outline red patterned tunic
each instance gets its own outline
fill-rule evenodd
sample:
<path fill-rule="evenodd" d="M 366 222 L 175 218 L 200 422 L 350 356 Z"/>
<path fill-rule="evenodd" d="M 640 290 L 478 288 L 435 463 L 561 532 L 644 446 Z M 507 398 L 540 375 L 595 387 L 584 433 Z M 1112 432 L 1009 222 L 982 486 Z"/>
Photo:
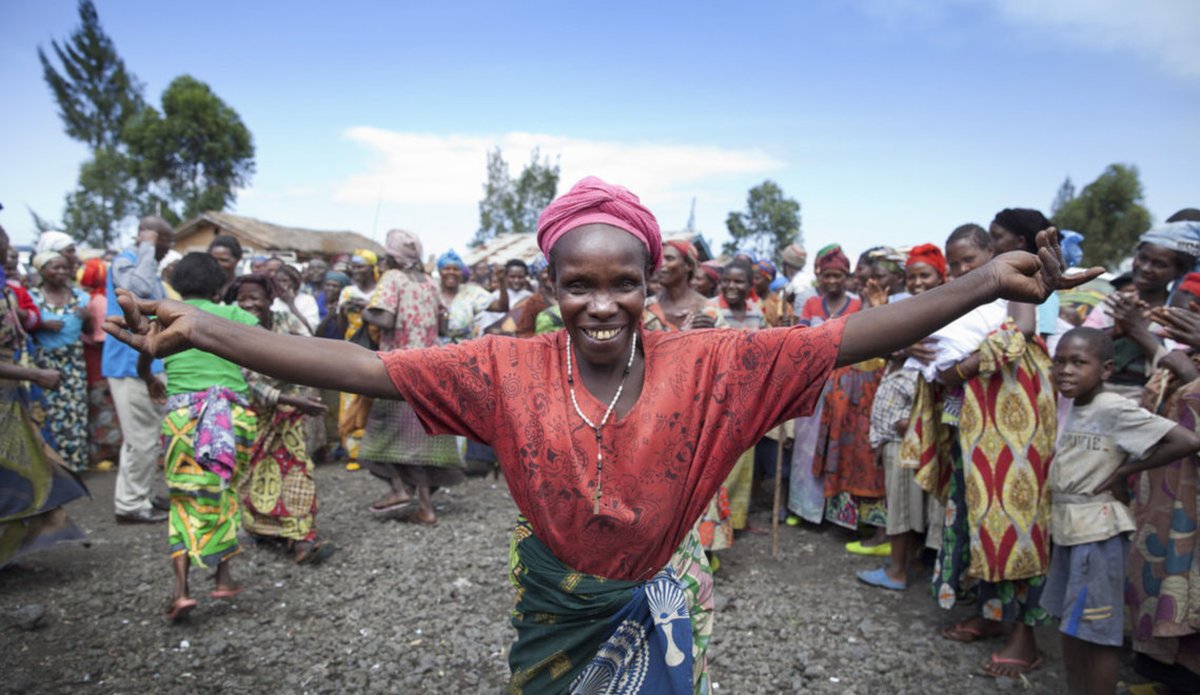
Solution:
<path fill-rule="evenodd" d="M 574 411 L 566 378 L 564 330 L 526 340 L 491 336 L 457 346 L 380 353 L 397 390 L 411 404 L 429 433 L 458 433 L 494 447 L 518 508 L 529 520 L 534 532 L 561 561 L 580 571 L 623 580 L 646 579 L 662 568 L 697 520 L 741 454 L 780 421 L 811 413 L 837 357 L 845 320 L 834 320 L 815 328 L 796 327 L 754 331 L 713 330 L 639 333 L 646 357 L 643 391 L 631 411 L 602 428 L 604 456 L 600 515 L 593 514 L 597 453 L 594 433 Z M 606 408 L 578 383 L 576 393 L 581 409 L 597 423 Z"/>

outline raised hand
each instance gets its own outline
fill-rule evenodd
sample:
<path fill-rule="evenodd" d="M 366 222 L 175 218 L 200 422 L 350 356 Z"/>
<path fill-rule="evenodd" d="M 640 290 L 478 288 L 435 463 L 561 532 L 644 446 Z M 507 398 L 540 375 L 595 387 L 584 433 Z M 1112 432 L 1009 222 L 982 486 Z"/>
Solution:
<path fill-rule="evenodd" d="M 1041 304 L 1053 291 L 1072 288 L 1096 278 L 1104 272 L 1104 268 L 1098 266 L 1066 277 L 1063 273 L 1066 267 L 1057 238 L 1057 230 L 1052 227 L 1039 232 L 1037 236 L 1038 254 L 1034 255 L 1020 251 L 1001 254 L 989 266 L 995 275 L 999 297 L 1004 299 L 1035 304 Z"/>
<path fill-rule="evenodd" d="M 862 291 L 862 298 L 869 307 L 876 307 L 884 305 L 888 303 L 888 290 L 880 285 L 874 278 L 870 278 L 867 282 Z"/>
<path fill-rule="evenodd" d="M 1163 326 L 1167 336 L 1173 340 L 1194 347 L 1200 347 L 1200 313 L 1193 310 L 1186 310 L 1175 307 L 1159 307 L 1151 310 L 1151 317 Z M 1190 303 L 1194 307 L 1196 303 Z"/>
<path fill-rule="evenodd" d="M 151 300 L 141 299 L 124 289 L 117 289 L 118 302 L 125 316 L 108 316 L 102 328 L 110 335 L 138 350 L 157 358 L 168 356 L 193 347 L 190 337 L 192 325 L 206 315 L 203 311 L 184 303 L 171 300 Z"/>

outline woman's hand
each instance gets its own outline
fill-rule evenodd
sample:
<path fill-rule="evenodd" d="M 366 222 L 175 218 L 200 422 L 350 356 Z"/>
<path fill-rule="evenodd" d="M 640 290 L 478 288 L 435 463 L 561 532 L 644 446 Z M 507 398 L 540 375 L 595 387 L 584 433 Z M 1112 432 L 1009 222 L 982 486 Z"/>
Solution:
<path fill-rule="evenodd" d="M 902 355 L 907 358 L 913 358 L 923 365 L 927 365 L 933 362 L 936 357 L 938 341 L 936 337 L 927 337 L 902 351 Z"/>
<path fill-rule="evenodd" d="M 1104 312 L 1113 318 L 1115 324 L 1119 326 L 1125 334 L 1130 334 L 1148 329 L 1148 305 L 1138 297 L 1136 293 L 1113 293 L 1104 299 Z"/>
<path fill-rule="evenodd" d="M 45 390 L 53 391 L 58 389 L 61 384 L 62 376 L 59 371 L 51 369 L 37 369 L 31 380 L 40 387 Z"/>
<path fill-rule="evenodd" d="M 862 298 L 869 307 L 876 307 L 884 305 L 888 303 L 888 293 L 887 288 L 882 287 L 874 278 L 870 278 L 867 282 L 865 287 L 862 292 Z"/>
<path fill-rule="evenodd" d="M 103 328 L 106 333 L 142 352 L 157 358 L 168 356 L 194 347 L 190 337 L 193 326 L 209 315 L 190 305 L 172 300 L 151 300 L 141 299 L 124 289 L 117 289 L 118 303 L 124 312 L 124 316 L 107 316 Z"/>
<path fill-rule="evenodd" d="M 317 399 L 302 396 L 281 395 L 277 403 L 293 407 L 306 415 L 319 415 L 325 413 L 328 409 L 324 403 Z"/>
<path fill-rule="evenodd" d="M 713 328 L 715 325 L 715 317 L 701 312 L 692 312 L 684 320 L 681 326 L 681 330 L 702 329 Z"/>
<path fill-rule="evenodd" d="M 1151 317 L 1163 326 L 1167 336 L 1173 340 L 1186 344 L 1194 348 L 1200 348 L 1200 313 L 1196 310 L 1186 310 L 1175 307 L 1158 307 L 1151 310 Z M 1200 309 L 1194 302 L 1191 306 Z"/>
<path fill-rule="evenodd" d="M 1067 276 L 1062 275 L 1066 266 L 1062 258 L 1061 249 L 1057 241 L 1057 230 L 1052 227 L 1037 233 L 1037 255 L 1019 251 L 1000 254 L 986 266 L 995 278 L 998 298 L 1040 305 L 1053 291 L 1072 288 L 1096 278 L 1104 272 L 1104 268 L 1097 267 Z"/>

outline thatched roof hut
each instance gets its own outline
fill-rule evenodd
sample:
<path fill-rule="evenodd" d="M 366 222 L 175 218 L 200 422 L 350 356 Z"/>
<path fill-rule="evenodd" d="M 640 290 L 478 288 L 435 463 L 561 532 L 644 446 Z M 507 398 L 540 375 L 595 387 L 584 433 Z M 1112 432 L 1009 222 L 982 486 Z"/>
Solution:
<path fill-rule="evenodd" d="M 229 213 L 210 211 L 180 225 L 175 232 L 175 248 L 182 252 L 193 250 L 206 250 L 214 237 L 221 234 L 233 235 L 245 249 L 247 255 L 266 253 L 294 254 L 300 260 L 316 257 L 327 257 L 351 253 L 356 249 L 367 249 L 382 254 L 384 246 L 360 234 L 348 231 L 321 231 L 283 226 Z"/>

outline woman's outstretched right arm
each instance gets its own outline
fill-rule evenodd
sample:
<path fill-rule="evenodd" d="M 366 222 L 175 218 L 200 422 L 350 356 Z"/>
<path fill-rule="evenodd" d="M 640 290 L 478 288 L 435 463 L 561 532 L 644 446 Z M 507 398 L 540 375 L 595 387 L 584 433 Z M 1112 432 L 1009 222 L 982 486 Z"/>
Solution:
<path fill-rule="evenodd" d="M 191 348 L 201 349 L 255 371 L 292 383 L 382 398 L 400 398 L 383 363 L 376 353 L 348 342 L 278 334 L 261 328 L 224 319 L 182 302 L 140 299 L 123 290 L 118 290 L 118 301 L 124 312 L 124 317 L 108 316 L 103 327 L 107 333 L 140 351 L 155 357 L 163 357 Z"/>

